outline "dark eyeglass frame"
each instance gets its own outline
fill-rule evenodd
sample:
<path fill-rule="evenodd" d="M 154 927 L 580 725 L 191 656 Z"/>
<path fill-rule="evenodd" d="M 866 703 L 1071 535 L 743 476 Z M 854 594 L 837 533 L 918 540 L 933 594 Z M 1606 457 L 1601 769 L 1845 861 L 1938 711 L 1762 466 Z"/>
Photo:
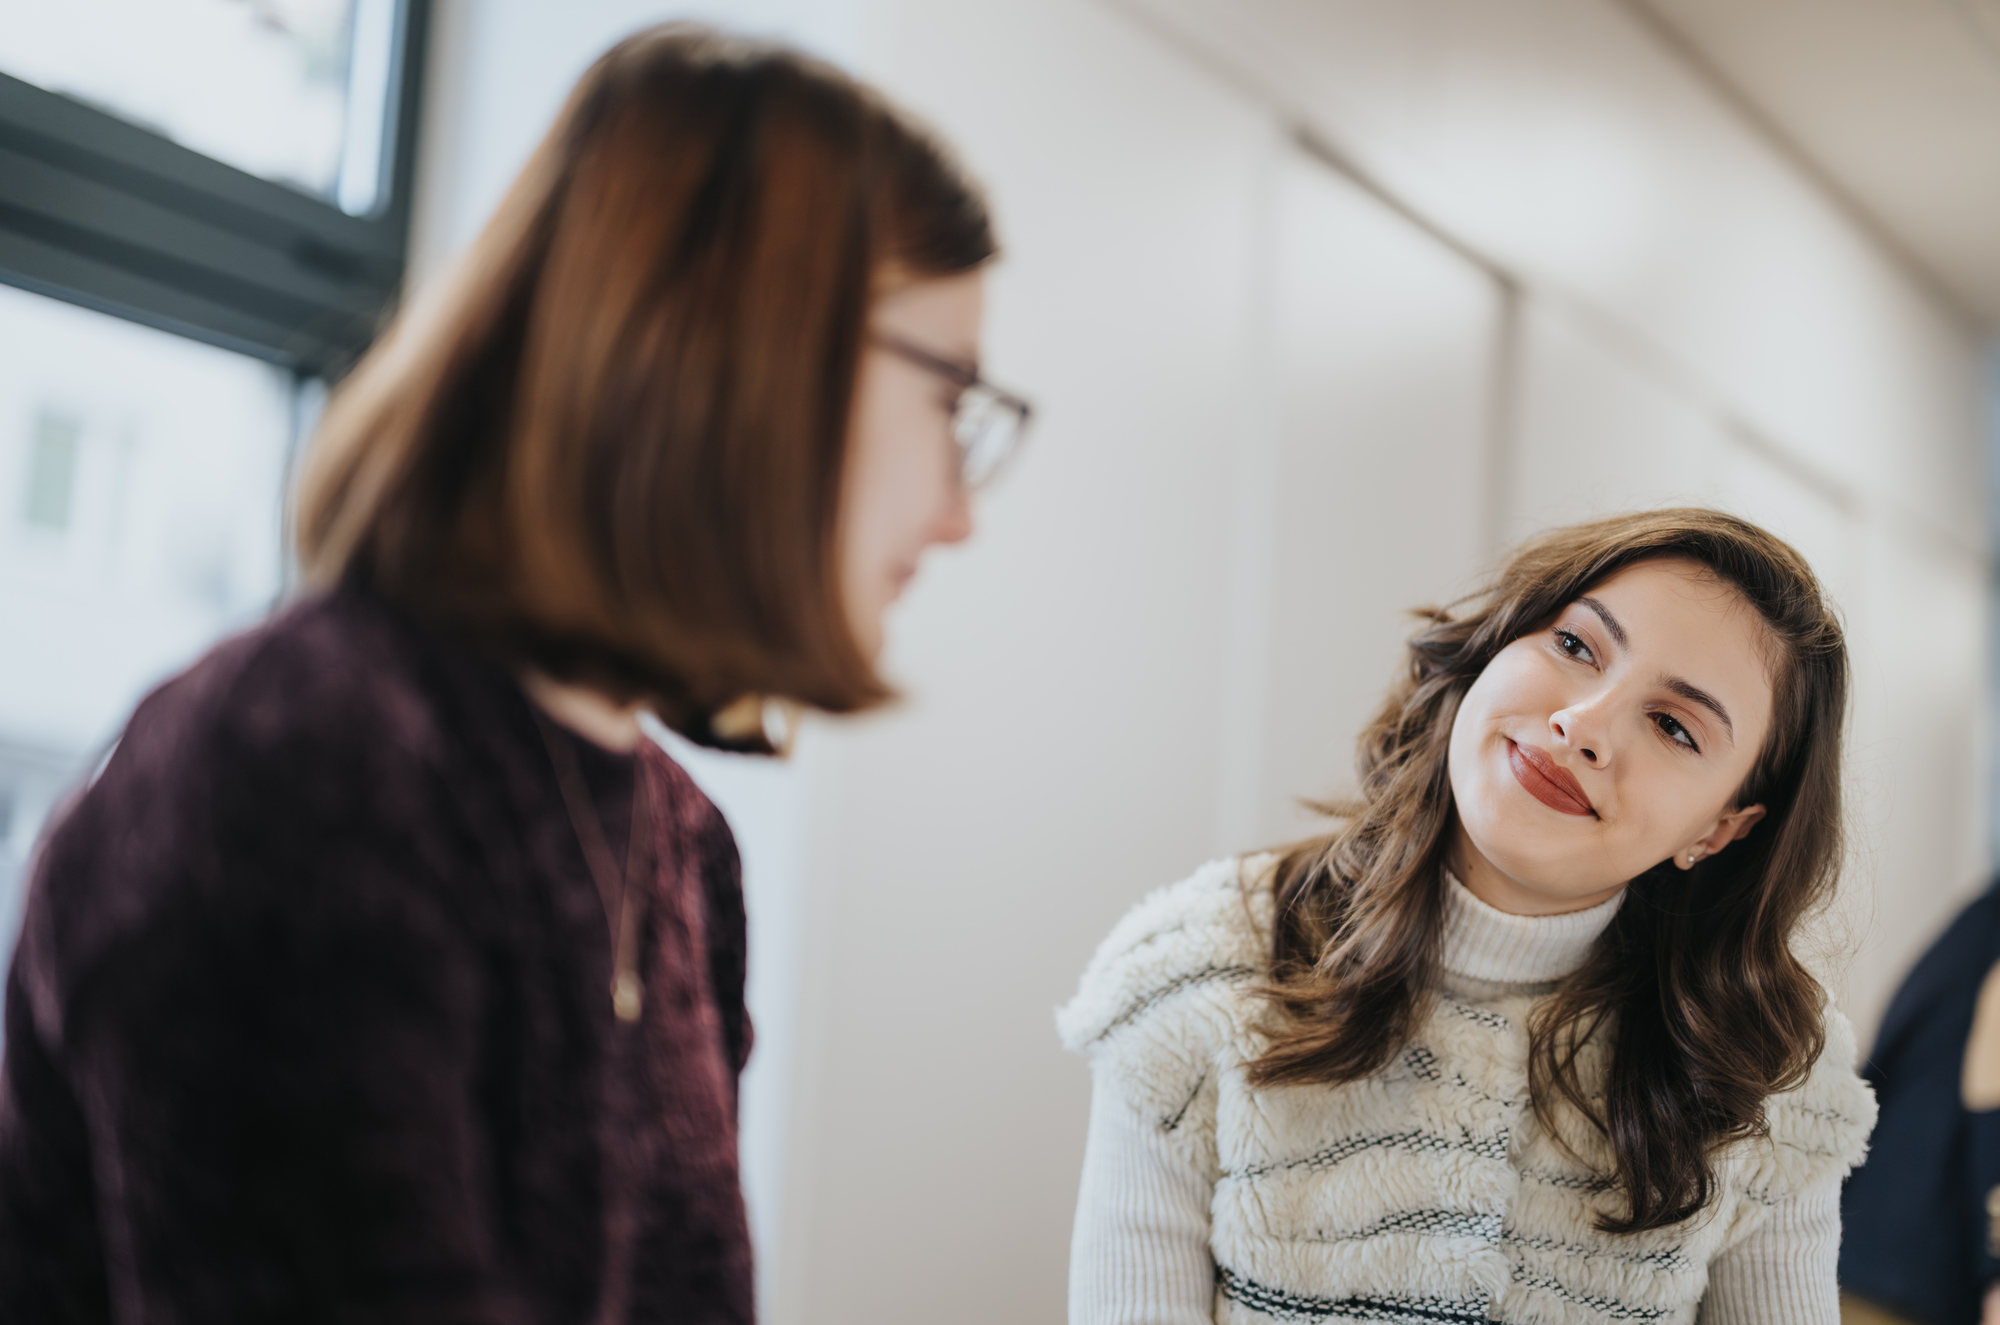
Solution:
<path fill-rule="evenodd" d="M 953 384 L 961 392 L 952 409 L 952 433 L 959 452 L 961 480 L 969 491 L 990 482 L 1018 450 L 1034 413 L 1031 402 L 986 380 L 978 372 L 890 333 L 871 330 L 868 337 L 873 344 Z"/>

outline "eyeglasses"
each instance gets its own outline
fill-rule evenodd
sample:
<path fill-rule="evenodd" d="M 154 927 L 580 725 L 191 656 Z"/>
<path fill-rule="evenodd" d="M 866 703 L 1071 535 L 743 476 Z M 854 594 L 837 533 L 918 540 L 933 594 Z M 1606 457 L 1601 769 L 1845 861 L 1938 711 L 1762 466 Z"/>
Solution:
<path fill-rule="evenodd" d="M 952 408 L 951 428 L 959 452 L 961 480 L 968 489 L 976 489 L 990 480 L 1018 449 L 1034 410 L 1028 401 L 989 383 L 976 372 L 893 335 L 871 331 L 871 339 L 882 348 L 952 383 L 960 392 Z"/>

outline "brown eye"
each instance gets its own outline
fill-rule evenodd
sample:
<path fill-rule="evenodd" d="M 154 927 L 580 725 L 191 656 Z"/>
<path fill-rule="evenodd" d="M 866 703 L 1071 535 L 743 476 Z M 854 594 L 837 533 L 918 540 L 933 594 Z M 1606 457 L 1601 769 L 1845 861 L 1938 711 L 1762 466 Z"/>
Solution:
<path fill-rule="evenodd" d="M 1671 714 L 1660 713 L 1653 715 L 1656 725 L 1672 741 L 1698 753 L 1699 749 L 1690 732 Z"/>
<path fill-rule="evenodd" d="M 1556 647 L 1567 656 L 1586 663 L 1594 663 L 1594 656 L 1588 646 L 1581 639 L 1573 633 L 1559 627 L 1552 631 Z"/>

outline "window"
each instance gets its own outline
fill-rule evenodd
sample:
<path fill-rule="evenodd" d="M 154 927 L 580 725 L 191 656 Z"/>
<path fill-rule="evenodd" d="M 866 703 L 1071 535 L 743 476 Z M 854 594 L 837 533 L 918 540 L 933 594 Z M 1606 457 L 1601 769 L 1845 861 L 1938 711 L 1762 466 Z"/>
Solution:
<path fill-rule="evenodd" d="M 425 0 L 68 0 L 63 4 L 14 7 L 0 52 L 0 641 L 0 922 L 0 941 L 10 941 L 18 914 L 20 871 L 49 810 L 108 747 L 142 693 L 216 641 L 267 613 L 285 585 L 284 497 L 296 448 L 325 388 L 368 344 L 403 276 L 419 70 L 429 9 Z"/>
<path fill-rule="evenodd" d="M 394 0 L 95 0 L 91 3 L 29 6 L 12 15 L 0 67 L 17 78 L 94 106 L 248 173 L 283 183 L 332 202 L 351 215 L 368 216 L 381 196 L 386 93 L 393 46 Z"/>
<path fill-rule="evenodd" d="M 0 52 L 0 280 L 318 375 L 338 372 L 365 347 L 402 276 L 427 0 L 70 0 L 62 5 L 17 6 Z"/>

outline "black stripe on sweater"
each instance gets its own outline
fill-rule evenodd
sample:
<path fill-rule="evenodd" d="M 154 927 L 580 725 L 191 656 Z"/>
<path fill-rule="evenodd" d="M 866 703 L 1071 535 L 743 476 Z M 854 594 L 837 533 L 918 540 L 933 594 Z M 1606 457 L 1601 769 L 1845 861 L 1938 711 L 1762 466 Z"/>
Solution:
<path fill-rule="evenodd" d="M 1295 1294 L 1257 1283 L 1225 1267 L 1218 1267 L 1218 1283 L 1224 1295 L 1237 1303 L 1280 1320 L 1306 1322 L 1333 1321 L 1368 1322 L 1372 1325 L 1453 1325 L 1458 1322 L 1484 1325 L 1489 1319 L 1484 1298 L 1446 1298 L 1354 1297 L 1335 1299 Z"/>
<path fill-rule="evenodd" d="M 1581 1259 L 1608 1259 L 1642 1266 L 1666 1273 L 1684 1272 L 1695 1267 L 1680 1244 L 1646 1251 L 1594 1248 L 1545 1236 L 1532 1237 L 1509 1230 L 1501 1235 L 1500 1242 L 1540 1252 Z M 1521 1281 L 1527 1271 L 1519 1267 L 1514 1277 Z"/>
<path fill-rule="evenodd" d="M 1163 1001 L 1185 990 L 1216 981 L 1247 978 L 1258 974 L 1252 967 L 1237 965 L 1233 966 L 1211 966 L 1187 973 L 1149 991 L 1122 1011 L 1092 1038 L 1093 1043 L 1103 1040 L 1113 1032 L 1137 1019 Z"/>
<path fill-rule="evenodd" d="M 1393 1149 L 1411 1153 L 1441 1155 L 1456 1152 L 1470 1154 L 1490 1162 L 1505 1162 L 1507 1158 L 1507 1138 L 1504 1133 L 1495 1137 L 1463 1137 L 1455 1139 L 1424 1131 L 1411 1131 L 1348 1136 L 1316 1152 L 1294 1159 L 1264 1163 L 1224 1172 L 1223 1177 L 1240 1181 L 1252 1181 L 1272 1173 L 1301 1168 L 1320 1170 L 1330 1169 L 1357 1155 L 1373 1149 Z"/>
<path fill-rule="evenodd" d="M 1547 1292 L 1566 1302 L 1584 1307 L 1607 1320 L 1652 1322 L 1671 1314 L 1675 1307 L 1650 1308 L 1631 1306 L 1616 1299 L 1572 1290 L 1551 1276 L 1527 1273 L 1518 1266 L 1512 1280 L 1526 1287 Z"/>
<path fill-rule="evenodd" d="M 1400 1210 L 1369 1225 L 1345 1231 L 1322 1231 L 1302 1240 L 1330 1243 L 1358 1241 L 1384 1235 L 1402 1235 L 1447 1238 L 1473 1238 L 1495 1244 L 1503 1238 L 1503 1218 L 1502 1214 L 1436 1209 Z"/>

